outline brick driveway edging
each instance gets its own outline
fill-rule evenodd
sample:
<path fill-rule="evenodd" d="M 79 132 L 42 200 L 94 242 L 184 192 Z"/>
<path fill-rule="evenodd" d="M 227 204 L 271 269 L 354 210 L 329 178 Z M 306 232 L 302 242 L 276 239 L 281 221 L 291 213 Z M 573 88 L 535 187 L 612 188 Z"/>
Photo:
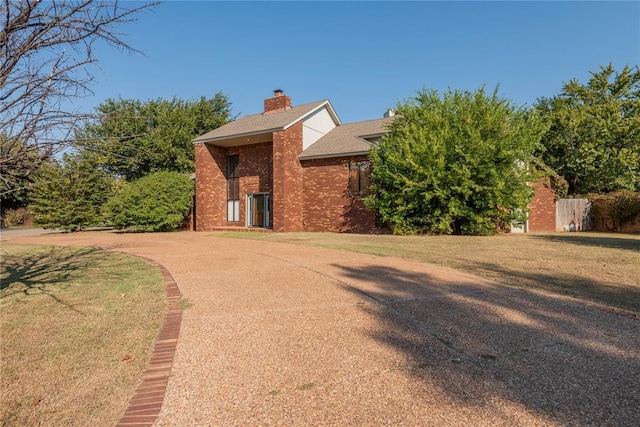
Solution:
<path fill-rule="evenodd" d="M 161 410 L 174 358 L 179 335 L 182 316 L 182 310 L 178 305 L 181 294 L 176 282 L 168 270 L 164 266 L 149 258 L 137 256 L 158 268 L 161 272 L 165 286 L 165 293 L 168 304 L 167 310 L 164 316 L 163 323 L 156 340 L 149 365 L 142 377 L 142 381 L 137 388 L 117 426 L 152 426 Z"/>

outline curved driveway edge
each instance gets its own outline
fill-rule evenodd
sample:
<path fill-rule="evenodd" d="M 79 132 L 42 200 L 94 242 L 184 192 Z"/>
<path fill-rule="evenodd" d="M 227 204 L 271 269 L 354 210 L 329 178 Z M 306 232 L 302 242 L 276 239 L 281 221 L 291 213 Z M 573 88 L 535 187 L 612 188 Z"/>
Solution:
<path fill-rule="evenodd" d="M 177 345 L 182 317 L 182 310 L 178 305 L 181 294 L 176 282 L 168 270 L 162 265 L 147 257 L 138 256 L 156 267 L 161 271 L 165 288 L 166 299 L 168 304 L 163 320 L 162 326 L 157 337 L 148 367 L 144 373 L 141 382 L 137 388 L 117 426 L 151 426 L 157 418 L 161 409 L 170 375 Z"/>
<path fill-rule="evenodd" d="M 174 360 L 165 395 L 155 426 L 299 425 L 520 426 L 608 425 L 633 426 L 640 417 L 640 321 L 606 312 L 570 297 L 513 287 L 443 267 L 395 258 L 270 242 L 220 238 L 201 233 L 180 233 L 123 235 L 112 233 L 85 233 L 23 238 L 28 242 L 81 246 L 96 246 L 152 259 L 169 269 L 184 296 L 193 305 L 184 311 Z"/>

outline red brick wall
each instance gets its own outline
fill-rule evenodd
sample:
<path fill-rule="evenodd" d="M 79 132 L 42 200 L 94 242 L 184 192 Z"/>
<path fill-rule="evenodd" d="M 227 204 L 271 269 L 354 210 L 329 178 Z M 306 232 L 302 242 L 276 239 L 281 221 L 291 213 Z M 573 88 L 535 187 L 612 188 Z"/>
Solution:
<path fill-rule="evenodd" d="M 528 232 L 556 232 L 556 219 L 555 192 L 549 183 L 549 179 L 544 179 L 538 182 L 530 184 L 535 189 L 535 194 L 533 199 L 529 206 L 530 209 L 528 221 Z"/>
<path fill-rule="evenodd" d="M 226 181 L 225 176 L 226 160 L 225 149 L 209 145 L 203 143 L 199 143 L 195 145 L 195 159 L 196 181 L 195 185 L 196 197 L 196 208 L 195 229 L 198 231 L 207 231 L 226 222 Z"/>
<path fill-rule="evenodd" d="M 272 179 L 272 143 L 264 143 L 231 147 L 226 150 L 226 156 L 239 155 L 239 165 L 240 215 L 240 222 L 226 222 L 226 209 L 225 212 L 225 226 L 246 226 L 246 194 L 251 193 L 264 192 L 271 193 L 273 184 Z"/>
<path fill-rule="evenodd" d="M 196 144 L 196 231 L 204 231 L 223 226 L 245 227 L 246 193 L 267 192 L 272 192 L 272 147 L 271 142 L 226 148 L 202 144 Z M 240 222 L 227 222 L 226 175 L 226 157 L 232 155 L 239 155 L 239 178 L 240 198 Z"/>
<path fill-rule="evenodd" d="M 284 131 L 274 133 L 273 142 L 226 148 L 218 147 L 201 143 L 195 145 L 196 173 L 196 210 L 195 225 L 197 231 L 204 231 L 223 226 L 245 226 L 246 193 L 271 192 L 271 226 L 274 231 L 321 231 L 369 233 L 382 231 L 375 227 L 375 213 L 365 207 L 360 197 L 348 195 L 349 161 L 365 160 L 367 156 L 335 159 L 318 159 L 299 162 L 298 156 L 302 150 L 302 124 L 298 123 Z M 545 181 L 532 184 L 536 194 L 530 205 L 529 232 L 555 232 L 555 192 Z M 226 156 L 240 155 L 240 222 L 226 222 Z"/>
<path fill-rule="evenodd" d="M 302 135 L 303 129 L 302 122 L 299 122 L 287 129 L 273 134 L 273 169 L 272 216 L 273 231 L 286 232 L 302 231 L 303 203 L 302 168 L 298 157 L 302 150 Z"/>
<path fill-rule="evenodd" d="M 304 231 L 354 232 L 363 233 L 369 233 L 378 231 L 375 226 L 375 216 L 374 212 L 366 208 L 360 197 L 348 195 L 349 170 L 348 165 L 349 160 L 356 161 L 365 160 L 366 156 L 335 159 L 320 159 L 306 160 L 302 163 L 303 171 Z"/>

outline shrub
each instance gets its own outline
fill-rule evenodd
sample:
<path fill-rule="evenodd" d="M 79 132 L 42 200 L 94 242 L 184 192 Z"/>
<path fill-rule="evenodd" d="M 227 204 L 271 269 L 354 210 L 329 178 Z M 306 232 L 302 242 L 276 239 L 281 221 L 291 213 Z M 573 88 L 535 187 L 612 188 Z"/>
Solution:
<path fill-rule="evenodd" d="M 505 229 L 513 221 L 522 221 L 534 191 L 526 182 L 533 180 L 527 167 L 544 128 L 534 113 L 515 107 L 497 95 L 497 90 L 490 94 L 482 88 L 474 92 L 448 90 L 441 96 L 435 91 L 424 90 L 408 101 L 397 106 L 398 116 L 390 126 L 389 132 L 371 151 L 372 166 L 370 194 L 364 202 L 376 211 L 379 221 L 389 226 L 395 234 L 441 233 L 446 234 L 493 234 Z"/>
<path fill-rule="evenodd" d="M 595 229 L 610 231 L 619 231 L 627 225 L 631 224 L 635 220 L 640 218 L 640 194 L 629 190 L 623 190 L 605 194 L 592 194 L 588 196 L 591 202 L 590 216 Z"/>
<path fill-rule="evenodd" d="M 9 209 L 4 212 L 3 223 L 5 227 L 9 227 L 14 226 L 23 225 L 26 215 L 26 210 L 22 209 Z"/>
<path fill-rule="evenodd" d="M 61 161 L 57 161 L 42 165 L 38 173 L 31 191 L 29 210 L 34 216 L 34 223 L 45 228 L 57 228 L 65 230 L 77 230 L 93 226 L 104 225 L 104 219 L 101 214 L 101 206 L 112 196 L 113 178 L 93 164 L 77 156 L 65 155 Z"/>
<path fill-rule="evenodd" d="M 114 227 L 131 231 L 140 232 L 170 231 L 178 229 L 184 222 L 192 206 L 193 190 L 193 184 L 188 175 L 175 172 L 158 172 L 146 176 L 138 180 L 123 185 L 120 191 L 107 202 L 104 208 L 105 215 L 110 218 Z"/>

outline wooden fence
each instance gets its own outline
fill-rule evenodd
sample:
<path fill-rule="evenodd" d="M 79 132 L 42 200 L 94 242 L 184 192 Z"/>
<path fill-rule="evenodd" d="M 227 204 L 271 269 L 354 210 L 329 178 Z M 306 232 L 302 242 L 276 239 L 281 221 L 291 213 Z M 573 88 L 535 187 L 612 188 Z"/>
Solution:
<path fill-rule="evenodd" d="M 586 231 L 591 230 L 592 227 L 589 214 L 591 204 L 588 199 L 561 199 L 556 202 L 556 231 Z"/>

